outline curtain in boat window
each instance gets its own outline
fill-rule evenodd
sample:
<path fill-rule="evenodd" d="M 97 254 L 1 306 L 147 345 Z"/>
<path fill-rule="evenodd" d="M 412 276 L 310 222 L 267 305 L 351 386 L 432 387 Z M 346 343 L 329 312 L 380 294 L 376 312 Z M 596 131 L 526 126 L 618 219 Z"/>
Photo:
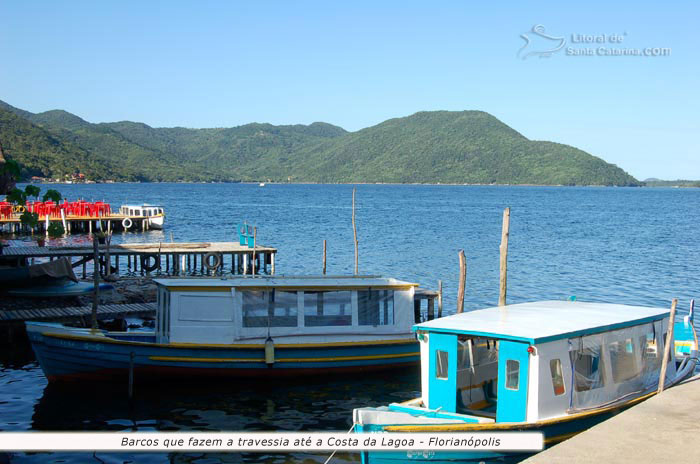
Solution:
<path fill-rule="evenodd" d="M 588 409 L 603 406 L 633 398 L 657 387 L 663 350 L 663 339 L 661 335 L 664 327 L 661 321 L 594 335 L 576 338 L 569 341 L 570 368 L 572 369 L 572 384 L 569 389 L 571 397 L 570 402 L 571 409 Z M 673 378 L 675 374 L 675 363 L 670 362 L 668 366 L 667 378 Z"/>

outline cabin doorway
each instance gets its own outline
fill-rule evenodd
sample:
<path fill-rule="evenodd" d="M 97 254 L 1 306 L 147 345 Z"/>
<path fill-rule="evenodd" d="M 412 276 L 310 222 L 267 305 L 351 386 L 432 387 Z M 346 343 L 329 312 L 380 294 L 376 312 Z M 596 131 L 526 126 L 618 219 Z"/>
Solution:
<path fill-rule="evenodd" d="M 526 420 L 527 412 L 527 400 L 529 359 L 530 355 L 528 351 L 529 345 L 525 343 L 502 340 L 499 344 L 499 368 L 498 397 L 499 401 L 496 418 L 497 422 L 522 422 Z"/>
<path fill-rule="evenodd" d="M 461 413 L 495 418 L 496 414 L 498 374 L 499 342 L 494 339 L 461 335 L 457 338 L 458 348 L 457 379 L 457 411 Z"/>

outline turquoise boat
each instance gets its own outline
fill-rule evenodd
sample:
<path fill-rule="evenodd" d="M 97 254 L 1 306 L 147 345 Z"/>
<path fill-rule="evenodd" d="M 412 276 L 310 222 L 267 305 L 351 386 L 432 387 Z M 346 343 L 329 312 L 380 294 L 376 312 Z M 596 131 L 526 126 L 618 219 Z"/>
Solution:
<path fill-rule="evenodd" d="M 669 319 L 669 309 L 570 301 L 544 301 L 495 307 L 459 314 L 415 325 L 421 353 L 421 397 L 405 402 L 385 406 L 354 409 L 354 433 L 400 432 L 404 433 L 534 431 L 543 432 L 545 446 L 562 441 L 657 393 Z M 435 463 L 474 462 L 521 457 L 515 453 L 492 451 L 451 451 L 443 449 L 419 451 L 362 451 L 362 463 L 430 462 Z M 690 352 L 684 352 L 686 344 L 695 335 L 690 314 L 675 337 L 675 357 L 669 349 L 669 361 L 664 381 L 667 388 L 691 376 L 698 361 L 697 341 Z"/>
<path fill-rule="evenodd" d="M 415 321 L 413 297 L 418 284 L 374 276 L 330 277 L 278 277 L 249 276 L 223 279 L 159 279 L 155 331 L 147 332 L 114 332 L 75 328 L 49 323 L 26 323 L 28 336 L 45 375 L 51 381 L 77 379 L 105 379 L 127 375 L 132 370 L 137 379 L 148 378 L 213 376 L 254 377 L 298 376 L 323 373 L 355 373 L 417 365 L 420 359 L 417 340 L 411 329 Z"/>

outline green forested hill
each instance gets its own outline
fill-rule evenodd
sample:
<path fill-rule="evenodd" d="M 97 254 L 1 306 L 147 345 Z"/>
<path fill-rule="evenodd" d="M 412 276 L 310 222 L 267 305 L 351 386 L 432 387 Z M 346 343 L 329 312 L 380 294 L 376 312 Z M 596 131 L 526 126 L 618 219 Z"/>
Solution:
<path fill-rule="evenodd" d="M 408 117 L 392 119 L 356 132 L 347 132 L 339 127 L 324 123 L 280 126 L 256 123 L 230 128 L 197 129 L 179 128 L 153 128 L 145 124 L 126 121 L 111 123 L 93 124 L 64 111 L 56 110 L 34 114 L 0 103 L 0 110 L 11 111 L 15 119 L 6 123 L 15 126 L 22 122 L 65 148 L 57 153 L 20 148 L 15 137 L 15 146 L 6 152 L 19 161 L 32 159 L 32 165 L 43 171 L 57 172 L 78 163 L 76 168 L 96 179 L 169 181 L 188 180 L 262 180 L 304 182 L 486 183 L 572 185 L 639 185 L 638 181 L 619 168 L 573 147 L 550 142 L 531 141 L 487 113 L 476 111 L 450 112 L 445 111 L 421 112 Z M 72 164 L 65 162 L 61 158 L 70 159 Z"/>

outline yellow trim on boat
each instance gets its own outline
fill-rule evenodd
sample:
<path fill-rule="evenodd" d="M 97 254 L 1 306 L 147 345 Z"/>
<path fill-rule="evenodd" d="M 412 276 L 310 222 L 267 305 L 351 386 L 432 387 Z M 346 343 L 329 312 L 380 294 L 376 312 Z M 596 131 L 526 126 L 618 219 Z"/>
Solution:
<path fill-rule="evenodd" d="M 214 363 L 237 362 L 263 362 L 266 360 L 263 358 L 206 358 L 184 357 L 153 356 L 149 356 L 149 360 L 157 361 L 176 362 L 203 362 Z"/>
<path fill-rule="evenodd" d="M 581 431 L 572 432 L 560 435 L 558 435 L 547 438 L 544 439 L 544 444 L 547 445 L 554 443 L 557 443 L 572 437 L 582 432 L 584 430 L 579 430 Z"/>
<path fill-rule="evenodd" d="M 290 362 L 318 362 L 341 361 L 367 360 L 380 359 L 390 359 L 414 356 L 419 356 L 418 352 L 413 353 L 378 355 L 357 356 L 337 357 L 315 358 L 285 358 L 275 359 L 275 363 Z M 264 362 L 265 358 L 210 358 L 188 357 L 149 356 L 149 359 L 155 361 L 178 362 L 206 362 L 213 363 L 236 362 Z"/>
<path fill-rule="evenodd" d="M 143 342 L 127 340 L 119 340 L 107 337 L 100 336 L 67 334 L 47 332 L 42 332 L 43 336 L 77 341 L 106 343 L 126 345 L 136 345 L 141 346 L 146 345 L 153 346 L 157 346 L 161 348 L 195 348 L 228 349 L 232 348 L 241 349 L 264 349 L 265 344 L 211 344 L 181 343 L 159 344 L 151 342 Z M 278 344 L 274 346 L 277 348 L 317 348 L 330 347 L 385 345 L 417 343 L 416 339 L 396 339 L 394 340 L 360 341 L 346 342 L 315 343 L 295 344 Z"/>
<path fill-rule="evenodd" d="M 230 282 L 225 286 L 177 286 L 172 284 L 167 287 L 169 291 L 178 292 L 202 292 L 206 291 L 219 292 L 229 292 L 233 287 L 242 291 L 261 291 L 273 288 L 280 291 L 345 291 L 366 290 L 370 288 L 373 290 L 409 290 L 418 286 L 416 285 L 404 285 L 390 286 L 386 285 L 376 286 L 319 286 L 313 287 L 298 285 L 300 286 L 279 286 L 275 285 L 259 286 L 248 286 L 238 285 L 234 282 Z"/>
<path fill-rule="evenodd" d="M 286 358 L 276 359 L 275 362 L 317 362 L 340 361 L 366 360 L 383 359 L 391 359 L 415 356 L 419 356 L 419 352 L 414 352 L 412 353 L 391 354 L 381 355 L 351 356 L 343 357 L 310 358 Z"/>
<path fill-rule="evenodd" d="M 612 406 L 589 411 L 571 414 L 563 417 L 547 419 L 531 423 L 472 423 L 456 424 L 434 425 L 395 425 L 383 427 L 386 432 L 444 432 L 477 431 L 502 430 L 537 428 L 548 425 L 571 421 L 612 411 L 634 405 L 647 399 L 657 394 L 655 391 L 620 405 Z"/>
<path fill-rule="evenodd" d="M 419 343 L 414 339 L 397 339 L 393 340 L 360 341 L 344 342 L 315 343 L 293 344 L 275 344 L 275 348 L 309 348 L 332 347 L 357 346 L 360 345 L 381 345 Z M 233 347 L 237 348 L 242 347 L 254 347 L 258 349 L 263 349 L 265 344 L 239 344 L 235 345 L 207 344 L 202 344 L 182 342 L 175 342 L 168 345 L 174 347 L 207 347 L 218 348 Z"/>

